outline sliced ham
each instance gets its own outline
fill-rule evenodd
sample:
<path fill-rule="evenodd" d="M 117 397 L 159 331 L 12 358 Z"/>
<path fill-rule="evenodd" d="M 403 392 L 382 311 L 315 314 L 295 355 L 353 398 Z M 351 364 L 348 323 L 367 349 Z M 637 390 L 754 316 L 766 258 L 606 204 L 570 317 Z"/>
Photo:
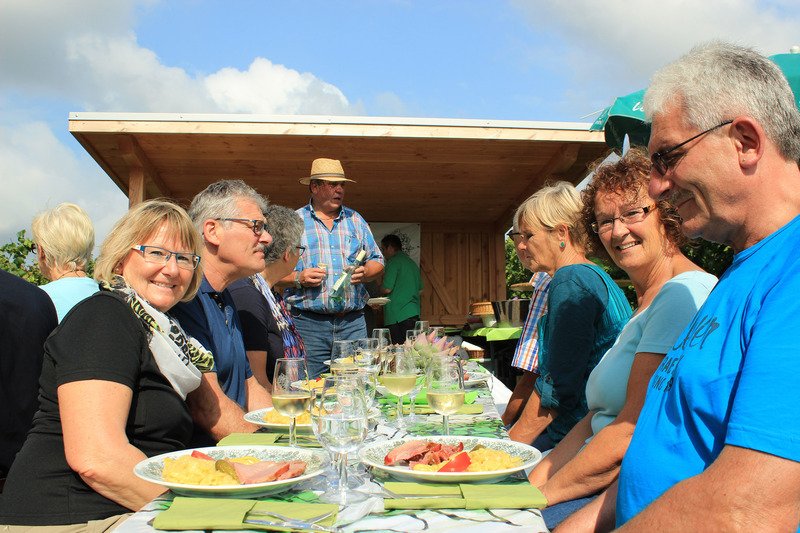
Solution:
<path fill-rule="evenodd" d="M 290 469 L 290 462 L 282 462 L 262 461 L 251 465 L 247 465 L 238 463 L 232 463 L 236 471 L 239 481 L 243 484 L 250 484 L 274 481 Z"/>
<path fill-rule="evenodd" d="M 415 460 L 409 461 L 409 466 L 413 467 L 416 464 L 432 465 L 441 463 L 448 460 L 457 453 L 463 450 L 463 443 L 459 443 L 457 446 L 447 445 L 439 445 L 438 449 L 432 449 L 427 452 L 420 458 Z"/>
<path fill-rule="evenodd" d="M 287 479 L 293 478 L 302 475 L 305 471 L 307 466 L 305 462 L 301 461 L 289 461 L 289 467 L 287 471 L 282 474 L 277 478 L 278 480 Z"/>
<path fill-rule="evenodd" d="M 388 453 L 384 460 L 385 464 L 390 466 L 402 463 L 407 463 L 411 466 L 420 463 L 428 465 L 440 463 L 448 459 L 453 455 L 463 450 L 463 442 L 456 445 L 447 445 L 426 441 L 415 441 L 407 442 L 395 448 Z"/>
<path fill-rule="evenodd" d="M 412 441 L 409 441 L 395 448 L 388 452 L 384 459 L 385 465 L 394 465 L 401 462 L 406 462 L 415 458 L 420 457 L 430 450 L 432 446 L 437 446 L 437 445 L 428 441 L 416 440 Z"/>

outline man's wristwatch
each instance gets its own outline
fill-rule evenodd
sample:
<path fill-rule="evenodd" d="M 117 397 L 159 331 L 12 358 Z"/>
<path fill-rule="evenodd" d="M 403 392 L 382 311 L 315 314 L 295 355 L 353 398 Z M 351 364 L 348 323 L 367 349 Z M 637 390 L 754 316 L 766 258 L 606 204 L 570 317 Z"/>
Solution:
<path fill-rule="evenodd" d="M 295 287 L 298 289 L 302 288 L 302 286 L 300 280 L 300 271 L 296 271 L 295 273 L 294 282 Z"/>

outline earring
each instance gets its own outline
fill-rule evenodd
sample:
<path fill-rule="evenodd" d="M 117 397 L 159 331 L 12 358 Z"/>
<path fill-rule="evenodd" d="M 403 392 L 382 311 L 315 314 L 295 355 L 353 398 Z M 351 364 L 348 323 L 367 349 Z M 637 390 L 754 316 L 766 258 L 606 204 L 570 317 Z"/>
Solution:
<path fill-rule="evenodd" d="M 565 248 L 565 242 L 563 241 L 561 241 L 559 245 L 562 250 Z"/>

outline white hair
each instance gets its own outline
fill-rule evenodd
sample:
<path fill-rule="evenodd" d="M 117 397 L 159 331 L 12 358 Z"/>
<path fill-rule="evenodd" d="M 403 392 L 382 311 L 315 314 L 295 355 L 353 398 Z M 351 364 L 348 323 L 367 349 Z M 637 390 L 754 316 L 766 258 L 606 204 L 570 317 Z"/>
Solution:
<path fill-rule="evenodd" d="M 656 72 L 644 97 L 643 106 L 648 121 L 680 102 L 684 123 L 699 130 L 709 129 L 726 120 L 745 115 L 757 120 L 763 128 L 768 139 L 775 144 L 786 159 L 800 161 L 800 116 L 793 94 L 783 73 L 775 63 L 752 49 L 718 41 L 714 41 L 696 47 L 680 58 Z"/>

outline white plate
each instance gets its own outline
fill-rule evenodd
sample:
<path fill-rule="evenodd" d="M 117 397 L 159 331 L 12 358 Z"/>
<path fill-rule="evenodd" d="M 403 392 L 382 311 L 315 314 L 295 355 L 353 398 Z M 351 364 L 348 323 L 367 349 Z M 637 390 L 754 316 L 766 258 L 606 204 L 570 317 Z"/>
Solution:
<path fill-rule="evenodd" d="M 480 437 L 456 436 L 420 436 L 381 441 L 365 445 L 360 452 L 361 461 L 367 465 L 384 472 L 401 481 L 445 483 L 485 483 L 500 480 L 516 472 L 533 467 L 541 460 L 542 455 L 540 451 L 528 445 L 509 440 Z M 406 442 L 414 440 L 422 440 L 451 445 L 456 445 L 460 442 L 464 443 L 464 448 L 468 450 L 479 444 L 487 448 L 500 450 L 521 458 L 522 462 L 519 466 L 507 469 L 484 472 L 433 472 L 415 471 L 407 466 L 385 466 L 384 461 L 385 456 L 394 448 Z"/>
<path fill-rule="evenodd" d="M 272 411 L 274 407 L 270 407 L 248 412 L 244 416 L 244 420 L 251 423 L 263 427 L 283 431 L 288 431 L 290 424 L 288 423 L 283 424 L 267 422 L 264 420 L 264 416 L 268 411 Z M 305 424 L 296 424 L 296 431 L 307 433 L 311 432 L 311 423 Z"/>
<path fill-rule="evenodd" d="M 385 305 L 390 302 L 390 299 L 385 297 L 377 297 L 373 298 L 369 298 L 367 302 L 368 305 L 373 306 L 381 306 Z"/>
<path fill-rule="evenodd" d="M 246 421 L 256 425 L 274 430 L 288 432 L 289 428 L 289 423 L 281 424 L 266 422 L 264 418 L 265 413 L 274 409 L 271 407 L 248 412 L 243 416 Z M 312 427 L 310 423 L 306 424 L 296 424 L 296 432 L 301 433 L 312 433 Z M 373 419 L 378 418 L 381 413 L 380 409 L 376 407 L 372 407 L 368 413 L 368 418 Z"/>
<path fill-rule="evenodd" d="M 469 378 L 464 381 L 465 386 L 474 385 L 480 383 L 485 382 L 491 379 L 491 374 L 487 372 L 467 372 Z"/>
<path fill-rule="evenodd" d="M 297 448 L 251 445 L 253 446 L 232 446 L 197 448 L 197 450 L 216 459 L 221 459 L 248 456 L 254 456 L 261 460 L 282 461 L 300 460 L 308 463 L 305 473 L 297 477 L 283 480 L 243 485 L 227 485 L 213 486 L 175 483 L 163 480 L 161 476 L 165 459 L 178 457 L 191 454 L 192 449 L 166 453 L 143 460 L 135 466 L 134 473 L 142 479 L 168 488 L 177 494 L 189 496 L 218 497 L 253 498 L 282 492 L 305 480 L 313 478 L 324 471 L 325 455 L 324 450 L 313 450 L 302 448 Z"/>

